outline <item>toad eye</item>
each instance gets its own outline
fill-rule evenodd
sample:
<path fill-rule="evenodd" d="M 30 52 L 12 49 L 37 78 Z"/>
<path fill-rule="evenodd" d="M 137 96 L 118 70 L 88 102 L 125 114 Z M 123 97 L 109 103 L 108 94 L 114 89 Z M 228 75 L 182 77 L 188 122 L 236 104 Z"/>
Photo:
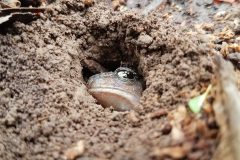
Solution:
<path fill-rule="evenodd" d="M 136 80 L 137 78 L 137 74 L 132 70 L 128 68 L 122 67 L 119 68 L 115 71 L 117 75 L 120 79 L 125 81 L 130 80 Z"/>

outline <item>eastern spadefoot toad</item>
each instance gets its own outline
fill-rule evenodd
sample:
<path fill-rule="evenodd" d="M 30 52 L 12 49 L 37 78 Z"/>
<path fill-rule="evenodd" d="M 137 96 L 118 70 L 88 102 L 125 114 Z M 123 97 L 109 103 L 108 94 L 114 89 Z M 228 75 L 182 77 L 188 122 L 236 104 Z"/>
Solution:
<path fill-rule="evenodd" d="M 90 77 L 88 81 L 88 86 L 90 94 L 97 99 L 100 104 L 105 107 L 110 107 L 110 106 L 114 107 L 115 110 L 121 111 L 125 111 L 133 109 L 136 110 L 136 108 L 139 103 L 140 97 L 142 93 L 142 84 L 137 74 L 131 69 L 124 67 L 119 67 L 121 68 L 117 68 L 114 72 L 108 72 L 97 74 L 93 76 Z"/>

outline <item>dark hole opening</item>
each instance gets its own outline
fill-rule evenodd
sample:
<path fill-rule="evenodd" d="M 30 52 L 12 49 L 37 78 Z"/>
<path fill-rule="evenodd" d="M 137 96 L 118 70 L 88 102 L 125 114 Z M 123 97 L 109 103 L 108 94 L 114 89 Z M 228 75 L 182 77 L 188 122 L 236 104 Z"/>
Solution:
<path fill-rule="evenodd" d="M 105 68 L 107 72 L 114 71 L 119 67 L 121 66 L 121 61 L 110 61 L 112 62 L 107 62 L 101 63 L 97 62 L 95 62 L 100 64 L 98 65 L 100 65 L 104 68 Z M 85 80 L 86 83 L 90 77 L 96 74 L 97 74 L 101 73 L 98 71 L 89 69 L 89 67 L 85 64 L 83 64 L 83 72 L 82 70 L 84 80 Z"/>
<path fill-rule="evenodd" d="M 130 69 L 137 73 L 138 78 L 142 81 L 144 89 L 145 89 L 145 85 L 144 78 L 138 71 L 138 62 L 132 57 L 133 58 L 129 58 L 123 57 L 125 58 L 120 58 L 116 60 L 113 61 L 107 60 L 104 58 L 98 61 L 94 61 L 94 63 L 96 63 L 105 69 L 107 69 L 103 72 L 114 72 L 117 68 L 121 67 L 125 67 Z M 96 74 L 102 73 L 96 69 L 91 65 L 90 67 L 84 62 L 82 62 L 83 69 L 82 71 L 83 77 L 85 82 L 87 82 L 90 77 Z"/>
<path fill-rule="evenodd" d="M 102 48 L 98 51 L 99 55 L 97 56 L 93 53 L 88 57 L 81 62 L 83 68 L 82 72 L 84 80 L 86 83 L 90 92 L 97 101 L 97 103 L 105 107 L 111 106 L 115 109 L 119 111 L 124 111 L 130 109 L 136 109 L 137 105 L 140 102 L 138 101 L 146 87 L 144 77 L 140 73 L 138 69 L 139 63 L 139 59 L 132 53 L 127 53 L 125 49 L 121 49 L 121 47 L 110 47 L 106 48 Z M 103 73 L 109 72 L 113 72 L 115 73 L 110 73 L 105 76 L 100 75 L 98 78 L 94 77 L 89 81 L 90 77 L 97 74 Z M 102 86 L 103 86 L 104 93 L 100 91 Z M 104 87 L 109 89 L 108 91 L 104 90 Z M 115 92 L 120 90 L 122 92 Z M 127 94 L 123 94 L 124 91 Z M 133 96 L 135 98 L 129 98 Z M 94 90 L 94 88 L 99 90 Z"/>

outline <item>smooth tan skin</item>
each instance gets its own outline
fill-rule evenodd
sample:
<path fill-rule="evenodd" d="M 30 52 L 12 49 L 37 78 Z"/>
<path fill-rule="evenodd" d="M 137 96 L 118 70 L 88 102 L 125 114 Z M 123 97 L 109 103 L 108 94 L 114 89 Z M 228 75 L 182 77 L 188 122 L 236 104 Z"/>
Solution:
<path fill-rule="evenodd" d="M 134 79 L 121 78 L 121 76 L 125 74 L 121 72 L 118 76 L 118 72 L 114 71 L 116 72 L 107 72 L 98 74 L 93 76 L 89 78 L 88 84 L 89 92 L 90 93 L 95 97 L 102 106 L 107 107 L 113 106 L 115 110 L 121 111 L 125 111 L 133 109 L 136 110 L 139 103 L 140 98 L 142 91 L 142 85 L 140 81 L 134 78 Z M 120 68 L 124 70 L 126 70 L 125 69 L 130 71 L 131 72 L 132 71 L 127 68 Z"/>

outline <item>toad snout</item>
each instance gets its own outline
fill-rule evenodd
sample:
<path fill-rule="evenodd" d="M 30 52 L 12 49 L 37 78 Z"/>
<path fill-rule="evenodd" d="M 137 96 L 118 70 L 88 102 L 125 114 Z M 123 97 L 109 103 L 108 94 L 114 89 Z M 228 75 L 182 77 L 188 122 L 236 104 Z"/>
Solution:
<path fill-rule="evenodd" d="M 120 111 L 124 111 L 134 109 L 134 111 L 139 103 L 139 102 L 142 92 L 142 84 L 139 79 L 136 73 L 132 70 L 128 68 L 124 67 L 120 67 L 113 72 L 108 72 L 97 74 L 89 78 L 88 83 L 89 91 L 92 96 L 97 99 L 100 104 L 104 107 L 108 107 L 112 106 L 116 110 Z"/>

